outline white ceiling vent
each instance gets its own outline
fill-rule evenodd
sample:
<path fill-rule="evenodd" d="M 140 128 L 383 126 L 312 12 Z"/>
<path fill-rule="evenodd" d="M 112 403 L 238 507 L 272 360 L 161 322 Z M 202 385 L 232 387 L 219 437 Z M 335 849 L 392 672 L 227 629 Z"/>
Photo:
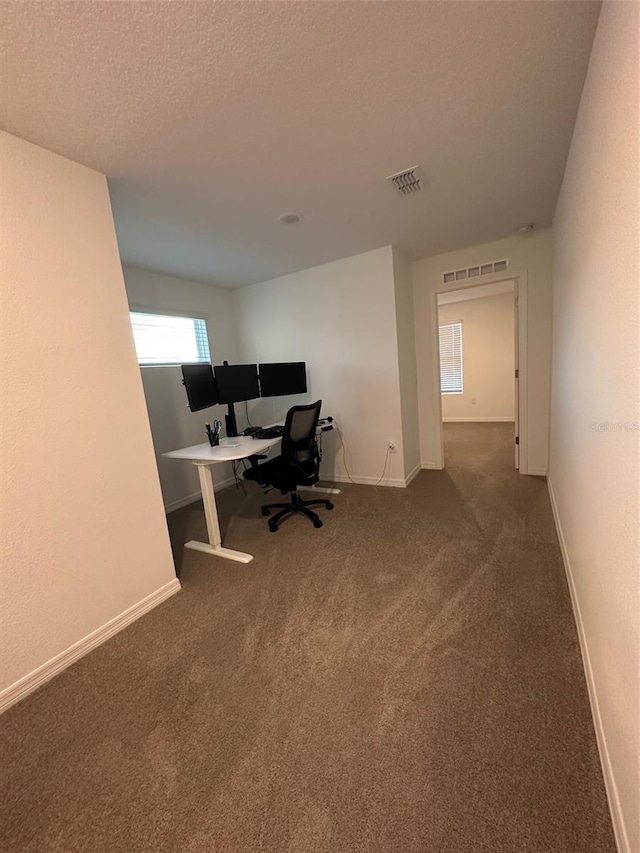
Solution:
<path fill-rule="evenodd" d="M 509 263 L 509 259 L 502 259 L 500 260 L 443 273 L 443 282 L 447 283 L 506 271 Z"/>
<path fill-rule="evenodd" d="M 404 196 L 419 192 L 422 188 L 422 182 L 423 174 L 420 166 L 415 166 L 392 175 L 387 176 L 386 180 L 391 181 L 400 195 Z"/>

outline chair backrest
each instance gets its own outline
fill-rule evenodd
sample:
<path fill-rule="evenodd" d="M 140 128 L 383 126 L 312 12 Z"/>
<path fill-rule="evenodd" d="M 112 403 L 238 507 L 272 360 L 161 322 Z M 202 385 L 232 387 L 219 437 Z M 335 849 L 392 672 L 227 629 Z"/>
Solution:
<path fill-rule="evenodd" d="M 318 401 L 308 405 L 293 406 L 287 413 L 281 445 L 281 454 L 286 461 L 295 466 L 299 466 L 307 472 L 319 463 L 316 439 L 316 433 L 322 402 Z"/>

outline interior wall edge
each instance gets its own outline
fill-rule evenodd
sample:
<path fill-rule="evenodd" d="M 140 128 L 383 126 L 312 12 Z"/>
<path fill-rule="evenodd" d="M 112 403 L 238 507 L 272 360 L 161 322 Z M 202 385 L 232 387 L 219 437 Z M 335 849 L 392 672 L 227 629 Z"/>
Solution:
<path fill-rule="evenodd" d="M 161 603 L 181 590 L 180 580 L 175 578 L 118 615 L 45 663 L 3 690 L 0 694 L 0 714 L 22 700 L 83 657 Z"/>
<path fill-rule="evenodd" d="M 547 485 L 554 521 L 559 543 L 574 615 L 591 710 L 603 777 L 612 820 L 615 839 L 619 853 L 632 853 L 631 846 L 626 829 L 623 812 L 611 762 L 601 714 L 596 685 L 576 587 L 556 501 L 551 478 L 547 476 Z"/>
<path fill-rule="evenodd" d="M 420 463 L 415 466 L 413 470 L 409 472 L 405 479 L 405 486 L 409 486 L 410 484 L 420 472 L 422 469 L 422 464 Z"/>

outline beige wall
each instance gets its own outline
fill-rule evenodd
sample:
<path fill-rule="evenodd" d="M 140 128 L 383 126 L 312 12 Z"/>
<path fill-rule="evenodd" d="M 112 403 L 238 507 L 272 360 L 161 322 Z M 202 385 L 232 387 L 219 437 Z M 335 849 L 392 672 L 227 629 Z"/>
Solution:
<path fill-rule="evenodd" d="M 515 320 L 514 293 L 498 295 L 467 300 L 439 306 L 439 320 L 440 324 L 463 321 L 463 394 L 442 394 L 442 408 L 443 420 L 486 420 L 513 421 L 515 417 L 514 367 L 515 363 L 514 343 L 515 339 L 514 330 Z"/>
<path fill-rule="evenodd" d="M 417 392 L 417 378 L 414 321 L 411 264 L 394 246 L 393 251 L 393 270 L 395 294 L 396 320 L 396 328 L 398 348 L 399 386 L 400 393 L 404 462 L 404 467 L 407 479 L 413 476 L 420 470 L 419 420 Z"/>
<path fill-rule="evenodd" d="M 304 400 L 323 399 L 323 413 L 335 416 L 345 440 L 344 456 L 339 435 L 336 431 L 325 435 L 325 451 L 322 470 L 325 475 L 343 479 L 353 478 L 365 483 L 375 483 L 383 473 L 389 438 L 395 440 L 397 450 L 389 456 L 383 485 L 403 485 L 405 481 L 392 253 L 391 246 L 233 291 L 239 334 L 240 358 L 249 362 L 260 361 L 303 360 L 307 363 L 309 391 Z M 253 422 L 268 423 L 280 418 L 299 397 L 266 399 L 249 403 Z"/>
<path fill-rule="evenodd" d="M 523 237 L 517 236 L 421 260 L 413 264 L 413 276 L 421 451 L 423 465 L 432 466 L 437 463 L 439 438 L 438 419 L 435 403 L 438 388 L 434 388 L 432 377 L 438 373 L 433 369 L 430 333 L 432 296 L 442 284 L 442 272 L 509 257 L 509 271 L 514 273 L 526 270 L 528 275 L 528 439 L 529 443 L 528 462 L 530 473 L 546 474 L 548 458 L 549 404 L 550 382 L 552 295 L 552 232 L 548 229 Z"/>
<path fill-rule="evenodd" d="M 162 453 L 206 441 L 204 422 L 217 418 L 223 421 L 227 408 L 219 406 L 194 413 L 189 411 L 180 366 L 144 366 L 141 371 L 165 507 L 169 511 L 198 498 L 200 491 L 198 472 L 193 465 L 175 460 L 162 458 Z M 231 363 L 237 362 L 237 338 L 231 291 L 133 267 L 124 267 L 124 275 L 129 302 L 131 308 L 145 308 L 169 314 L 173 311 L 206 318 L 211 357 L 215 365 L 226 359 Z M 216 487 L 228 484 L 232 479 L 231 465 L 217 465 L 215 471 Z M 236 409 L 239 425 L 244 423 L 244 407 L 237 404 Z"/>
<path fill-rule="evenodd" d="M 0 630 L 0 706 L 14 700 L 31 685 L 30 674 L 46 664 L 133 607 L 169 594 L 177 588 L 146 410 L 132 337 L 105 176 L 2 132 L 0 139 L 2 164 L 0 236 L 2 323 L 0 512 L 2 521 Z M 26 677 L 20 689 L 15 683 Z"/>
<path fill-rule="evenodd" d="M 639 674 L 640 557 L 638 543 L 639 415 L 638 334 L 639 255 L 638 82 L 638 41 L 639 7 L 634 3 L 607 2 L 603 5 L 555 219 L 554 311 L 550 483 L 570 577 L 605 770 L 620 850 L 640 851 Z"/>

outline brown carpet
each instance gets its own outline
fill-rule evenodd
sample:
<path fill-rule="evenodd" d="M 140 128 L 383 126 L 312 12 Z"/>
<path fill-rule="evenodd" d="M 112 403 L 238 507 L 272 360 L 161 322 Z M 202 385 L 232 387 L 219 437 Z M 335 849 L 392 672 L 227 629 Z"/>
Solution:
<path fill-rule="evenodd" d="M 231 488 L 221 497 L 227 544 L 256 554 L 248 567 L 181 550 L 180 542 L 205 535 L 201 506 L 194 505 L 171 515 L 170 524 L 185 589 L 1 717 L 1 849 L 6 853 L 180 851 L 187 853 L 462 853 L 505 850 L 509 853 L 611 853 L 615 851 L 572 614 L 544 479 L 521 477 L 512 468 L 511 424 L 446 425 L 446 472 L 423 471 L 407 490 L 346 485 L 320 531 L 298 516 L 271 535 L 259 513 L 262 493 L 255 487 L 247 499 Z"/>

